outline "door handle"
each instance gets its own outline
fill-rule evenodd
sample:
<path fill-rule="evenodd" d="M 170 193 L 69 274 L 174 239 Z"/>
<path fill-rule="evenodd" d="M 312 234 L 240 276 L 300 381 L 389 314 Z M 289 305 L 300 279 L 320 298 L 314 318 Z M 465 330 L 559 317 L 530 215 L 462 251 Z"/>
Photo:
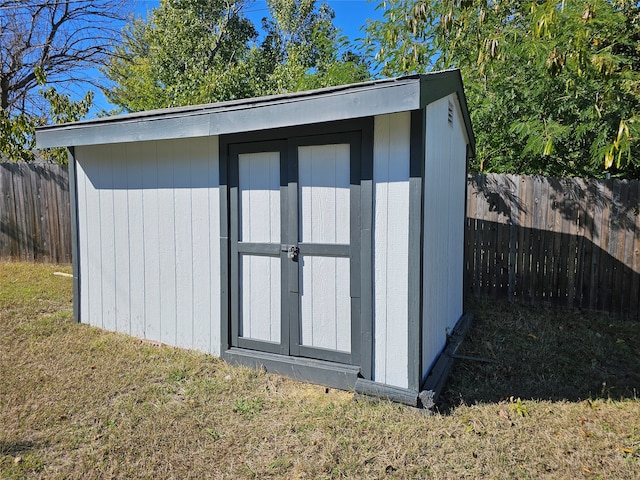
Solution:
<path fill-rule="evenodd" d="M 299 253 L 299 249 L 297 246 L 293 245 L 281 245 L 281 251 L 287 253 L 287 258 L 292 260 L 296 260 Z"/>

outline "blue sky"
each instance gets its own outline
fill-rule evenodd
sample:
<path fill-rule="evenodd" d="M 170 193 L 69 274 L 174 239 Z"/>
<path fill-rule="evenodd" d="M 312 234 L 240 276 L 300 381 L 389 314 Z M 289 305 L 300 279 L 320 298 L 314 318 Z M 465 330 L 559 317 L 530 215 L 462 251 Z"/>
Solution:
<path fill-rule="evenodd" d="M 367 19 L 375 19 L 380 18 L 380 12 L 374 9 L 378 2 L 376 1 L 360 0 L 316 0 L 318 4 L 327 3 L 334 9 L 336 16 L 334 24 L 350 38 L 353 39 L 360 37 L 363 33 L 359 30 L 366 23 Z M 258 26 L 262 17 L 268 15 L 268 10 L 266 1 L 260 0 L 256 0 L 246 13 Z M 134 0 L 136 7 L 135 9 L 136 13 L 144 17 L 146 13 L 155 7 L 159 5 L 159 0 Z"/>
<path fill-rule="evenodd" d="M 323 3 L 327 3 L 332 7 L 335 12 L 334 24 L 339 29 L 348 37 L 352 40 L 360 38 L 364 35 L 362 29 L 368 20 L 373 20 L 381 18 L 381 12 L 375 8 L 379 1 L 355 0 L 317 0 L 318 4 Z M 256 0 L 253 5 L 246 12 L 247 16 L 259 27 L 261 19 L 269 14 L 266 1 L 262 0 Z M 159 5 L 159 0 L 133 0 L 135 3 L 135 14 L 146 18 L 148 12 Z M 100 91 L 96 91 L 94 102 L 94 113 L 103 110 L 109 110 L 113 108 L 107 101 Z M 100 74 L 96 70 L 96 76 Z"/>

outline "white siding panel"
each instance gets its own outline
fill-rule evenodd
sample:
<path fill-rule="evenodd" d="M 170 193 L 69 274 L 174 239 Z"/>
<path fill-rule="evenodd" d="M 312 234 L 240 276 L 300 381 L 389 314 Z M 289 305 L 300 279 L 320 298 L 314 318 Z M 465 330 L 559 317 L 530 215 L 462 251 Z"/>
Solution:
<path fill-rule="evenodd" d="M 128 222 L 126 220 L 126 214 L 128 210 L 127 185 L 127 165 L 125 157 L 126 152 L 124 145 L 115 143 L 112 147 L 113 169 L 113 184 L 114 232 L 113 238 L 114 248 L 115 272 L 114 282 L 115 294 L 115 331 L 130 332 L 130 254 Z"/>
<path fill-rule="evenodd" d="M 174 234 L 176 217 L 175 200 L 174 170 L 182 168 L 176 161 L 180 152 L 178 151 L 176 142 L 159 142 L 157 150 L 158 186 L 159 229 L 162 239 L 159 245 L 159 277 L 161 292 L 176 292 L 177 285 L 176 276 L 176 256 L 177 250 L 176 239 Z M 162 294 L 160 298 L 160 327 L 161 341 L 170 345 L 177 345 L 177 325 L 176 321 L 177 315 L 177 296 L 170 294 Z"/>
<path fill-rule="evenodd" d="M 89 181 L 83 164 L 76 163 L 77 187 L 78 224 L 77 228 L 78 238 L 82 239 L 79 246 L 80 304 L 80 318 L 85 322 L 90 323 L 89 307 L 90 303 L 89 288 L 90 283 L 89 280 L 89 245 L 88 236 L 89 227 L 88 223 L 89 219 L 87 212 L 87 199 L 90 194 L 87 189 L 91 186 Z M 76 149 L 75 156 L 79 156 L 81 149 Z"/>
<path fill-rule="evenodd" d="M 98 153 L 84 164 L 84 170 L 87 175 L 86 190 L 86 230 L 87 254 L 85 260 L 89 275 L 85 279 L 84 286 L 87 292 L 88 300 L 88 324 L 103 328 L 102 307 L 102 252 L 100 194 L 100 170 L 99 166 L 103 156 Z"/>
<path fill-rule="evenodd" d="M 191 347 L 193 343 L 193 278 L 192 211 L 191 167 L 193 161 L 189 154 L 189 147 L 183 143 L 180 147 L 181 151 L 178 155 L 178 160 L 174 160 L 176 167 L 174 171 L 175 227 L 174 233 L 176 248 L 176 299 L 177 305 L 176 344 L 181 347 Z"/>
<path fill-rule="evenodd" d="M 114 212 L 113 197 L 113 163 L 110 159 L 112 154 L 112 149 L 109 145 L 102 152 L 99 164 L 100 185 L 99 194 L 100 214 L 99 218 L 100 224 L 101 250 L 101 268 L 102 278 L 101 287 L 102 308 L 101 315 L 103 328 L 112 331 L 116 329 L 115 314 L 115 285 L 116 281 L 115 274 Z"/>
<path fill-rule="evenodd" d="M 424 223 L 423 344 L 423 377 L 427 373 L 444 346 L 447 334 L 453 327 L 462 314 L 464 243 L 464 211 L 466 159 L 466 140 L 456 96 L 452 95 L 427 106 L 425 166 Z M 452 124 L 448 120 L 450 106 L 453 110 Z"/>
<path fill-rule="evenodd" d="M 410 131 L 410 112 L 376 117 L 374 129 L 374 309 L 375 338 L 374 349 L 374 381 L 401 387 L 408 387 L 408 267 L 409 193 Z"/>
<path fill-rule="evenodd" d="M 145 294 L 144 298 L 145 318 L 145 338 L 161 342 L 160 309 L 161 294 L 160 287 L 160 242 L 161 238 L 159 228 L 158 185 L 157 143 L 149 145 L 145 145 L 142 151 L 143 172 L 142 179 L 143 221 L 143 241 L 145 253 L 144 272 Z"/>
<path fill-rule="evenodd" d="M 351 312 L 350 283 L 350 262 L 349 258 L 337 257 L 301 256 L 299 260 L 300 278 L 300 303 L 301 341 L 302 345 L 331 349 L 349 352 L 351 343 Z"/>
<path fill-rule="evenodd" d="M 207 138 L 194 139 L 189 143 L 191 158 L 191 174 L 192 202 L 191 207 L 193 214 L 191 219 L 193 264 L 193 348 L 205 352 L 211 352 L 211 319 L 212 315 L 211 306 L 210 271 L 211 271 L 210 246 L 212 242 L 209 236 L 209 221 L 212 220 L 209 204 L 209 193 L 208 188 L 210 184 L 209 172 L 210 142 Z"/>
<path fill-rule="evenodd" d="M 240 214 L 239 225 L 239 240 L 243 242 L 255 242 L 278 243 L 280 239 L 280 152 L 261 152 L 259 153 L 243 154 L 239 155 L 239 210 Z"/>
<path fill-rule="evenodd" d="M 281 320 L 281 261 L 279 257 L 254 256 L 250 255 L 240 255 L 239 275 L 240 291 L 240 333 L 242 337 L 265 341 L 280 342 Z"/>
<path fill-rule="evenodd" d="M 350 244 L 350 145 L 344 144 L 315 146 L 299 147 L 298 159 L 299 163 L 299 196 L 301 204 L 300 209 L 300 242 Z"/>
<path fill-rule="evenodd" d="M 142 157 L 143 148 L 149 148 L 146 144 L 133 143 L 125 145 L 127 168 L 127 178 L 128 182 L 127 191 L 128 213 L 122 216 L 122 220 L 128 222 L 130 262 L 130 315 L 131 321 L 129 334 L 138 337 L 145 338 L 145 253 L 143 220 L 144 216 L 142 183 L 144 164 Z"/>
<path fill-rule="evenodd" d="M 217 138 L 196 139 L 81 147 L 76 149 L 78 180 L 78 204 L 81 282 L 81 320 L 97 326 L 171 344 L 219 354 L 220 305 L 219 168 Z"/>

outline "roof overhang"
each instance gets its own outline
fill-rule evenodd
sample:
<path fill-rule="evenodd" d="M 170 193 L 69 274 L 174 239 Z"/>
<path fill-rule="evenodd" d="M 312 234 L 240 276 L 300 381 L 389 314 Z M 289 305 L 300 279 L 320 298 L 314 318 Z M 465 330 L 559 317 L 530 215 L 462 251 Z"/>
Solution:
<path fill-rule="evenodd" d="M 244 99 L 204 105 L 162 109 L 108 117 L 58 125 L 40 127 L 36 131 L 37 148 L 63 147 L 211 136 L 360 118 L 420 109 L 437 100 L 453 93 L 457 94 L 471 148 L 476 147 L 459 69 L 426 74 L 415 75 L 288 94 Z"/>

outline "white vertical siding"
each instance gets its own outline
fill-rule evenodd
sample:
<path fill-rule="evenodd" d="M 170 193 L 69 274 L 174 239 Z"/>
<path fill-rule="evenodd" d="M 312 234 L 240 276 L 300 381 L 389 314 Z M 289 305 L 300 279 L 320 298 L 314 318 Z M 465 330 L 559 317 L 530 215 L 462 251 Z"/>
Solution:
<path fill-rule="evenodd" d="M 220 289 L 212 291 L 210 286 L 211 276 L 211 244 L 215 243 L 217 252 L 215 262 L 219 262 L 219 235 L 209 238 L 209 222 L 214 221 L 219 225 L 219 209 L 217 208 L 213 213 L 209 204 L 211 179 L 210 142 L 189 142 L 188 151 L 191 162 L 190 180 L 191 188 L 191 209 L 192 279 L 203 279 L 193 283 L 192 297 L 193 301 L 193 334 L 191 346 L 199 351 L 210 352 L 212 348 L 211 341 L 213 316 L 219 317 L 219 309 L 212 312 L 212 295 L 220 299 Z M 219 168 L 217 164 L 215 174 L 217 180 Z M 219 324 L 216 324 L 216 332 L 220 331 Z M 218 268 L 216 278 L 220 278 L 220 272 Z M 219 348 L 218 341 L 215 348 Z"/>
<path fill-rule="evenodd" d="M 80 241 L 79 255 L 81 259 L 80 266 L 80 276 L 82 280 L 80 315 L 83 321 L 97 327 L 102 327 L 101 306 L 102 308 L 101 291 L 100 262 L 101 256 L 97 257 L 96 253 L 101 251 L 99 226 L 95 221 L 99 213 L 99 196 L 89 178 L 99 179 L 97 165 L 99 164 L 95 161 L 87 164 L 78 164 L 76 170 L 78 177 L 77 181 L 78 187 L 78 234 Z"/>
<path fill-rule="evenodd" d="M 115 259 L 114 225 L 115 221 L 114 216 L 113 181 L 113 164 L 106 160 L 113 155 L 113 148 L 109 147 L 104 150 L 98 165 L 100 179 L 104 188 L 98 191 L 99 214 L 99 230 L 101 234 L 101 254 L 100 263 L 102 267 L 102 278 L 100 295 L 102 306 L 102 327 L 109 330 L 115 330 L 116 324 L 115 308 L 116 304 Z M 108 235 L 102 235 L 102 232 L 113 232 Z"/>
<path fill-rule="evenodd" d="M 280 152 L 258 152 L 260 153 L 239 154 L 239 232 L 238 237 L 241 242 L 255 242 L 278 243 L 280 239 L 281 220 L 280 215 Z"/>
<path fill-rule="evenodd" d="M 456 96 L 452 95 L 429 105 L 426 111 L 426 133 L 424 207 L 423 321 L 423 376 L 427 373 L 446 343 L 446 335 L 454 326 L 462 314 L 463 304 L 463 282 L 466 151 L 467 140 Z M 452 115 L 449 123 L 450 106 Z"/>
<path fill-rule="evenodd" d="M 129 273 L 130 297 L 130 320 L 129 333 L 137 337 L 145 338 L 145 304 L 144 300 L 145 292 L 145 251 L 143 221 L 144 215 L 142 182 L 144 166 L 143 157 L 145 144 L 134 143 L 125 145 L 126 168 L 120 173 L 125 176 L 127 183 L 127 190 L 128 210 L 119 217 L 120 221 L 127 221 L 129 236 L 129 250 L 130 254 Z M 84 156 L 84 149 L 79 150 L 83 163 L 90 164 L 100 147 L 91 148 Z M 96 265 L 94 269 L 96 274 L 100 274 L 100 265 Z M 84 289 L 84 280 L 81 279 L 81 290 Z M 155 144 L 150 147 L 155 151 Z M 93 299 L 90 299 L 90 304 L 93 305 Z M 89 252 L 94 253 L 91 246 Z M 127 275 L 124 271 L 121 275 Z M 78 241 L 82 243 L 82 238 Z M 85 260 L 81 258 L 81 263 Z"/>
<path fill-rule="evenodd" d="M 78 165 L 78 204 L 81 281 L 81 321 L 112 330 L 219 355 L 220 306 L 219 175 L 217 137 L 81 147 L 75 148 Z"/>
<path fill-rule="evenodd" d="M 350 146 L 346 144 L 323 145 L 299 147 L 298 153 L 299 217 L 300 241 L 308 243 L 350 244 Z M 300 283 L 300 333 L 302 345 L 349 352 L 351 343 L 350 259 L 304 255 L 298 262 Z"/>
<path fill-rule="evenodd" d="M 350 259 L 345 257 L 301 256 L 299 261 L 300 281 L 301 345 L 317 347 L 347 352 L 351 351 L 351 309 L 350 286 Z"/>
<path fill-rule="evenodd" d="M 337 144 L 302 147 L 299 148 L 299 162 L 300 238 L 300 242 L 350 244 L 350 146 L 346 144 Z"/>
<path fill-rule="evenodd" d="M 156 147 L 158 176 L 159 183 L 158 208 L 162 213 L 158 219 L 160 232 L 164 232 L 162 241 L 159 246 L 159 279 L 162 291 L 171 292 L 177 292 L 176 235 L 176 213 L 178 213 L 176 202 L 176 194 L 174 186 L 174 171 L 185 167 L 182 163 L 174 163 L 179 154 L 177 142 L 168 141 L 159 143 L 159 148 Z M 177 324 L 175 320 L 178 314 L 176 295 L 160 295 L 160 327 L 161 337 L 166 344 L 177 345 Z"/>
<path fill-rule="evenodd" d="M 410 112 L 375 117 L 374 131 L 374 273 L 374 381 L 400 387 L 408 387 L 408 272 L 409 192 L 410 132 Z"/>
<path fill-rule="evenodd" d="M 279 257 L 274 257 L 251 255 L 240 255 L 239 276 L 240 289 L 239 293 L 240 299 L 240 336 L 257 340 L 268 341 L 279 343 L 281 338 L 281 261 Z"/>
<path fill-rule="evenodd" d="M 113 177 L 113 186 L 114 232 L 113 240 L 114 246 L 115 276 L 118 280 L 115 284 L 115 330 L 128 329 L 130 322 L 130 314 L 129 310 L 130 302 L 129 266 L 130 262 L 129 239 L 129 233 L 128 222 L 115 220 L 128 210 L 128 200 L 126 186 L 126 178 Z M 126 151 L 123 144 L 112 145 L 111 155 L 116 165 L 115 171 L 121 171 L 125 160 Z"/>
<path fill-rule="evenodd" d="M 159 193 L 158 188 L 159 183 L 158 174 L 158 161 L 157 157 L 158 143 L 154 142 L 153 144 L 145 145 L 141 153 L 145 156 L 142 172 L 142 209 L 143 215 L 142 222 L 145 260 L 144 267 L 144 279 L 145 291 L 144 300 L 145 322 L 145 338 L 162 342 L 160 323 L 161 316 L 160 305 L 161 294 L 160 275 L 160 239 L 159 222 L 160 214 L 158 206 Z"/>

